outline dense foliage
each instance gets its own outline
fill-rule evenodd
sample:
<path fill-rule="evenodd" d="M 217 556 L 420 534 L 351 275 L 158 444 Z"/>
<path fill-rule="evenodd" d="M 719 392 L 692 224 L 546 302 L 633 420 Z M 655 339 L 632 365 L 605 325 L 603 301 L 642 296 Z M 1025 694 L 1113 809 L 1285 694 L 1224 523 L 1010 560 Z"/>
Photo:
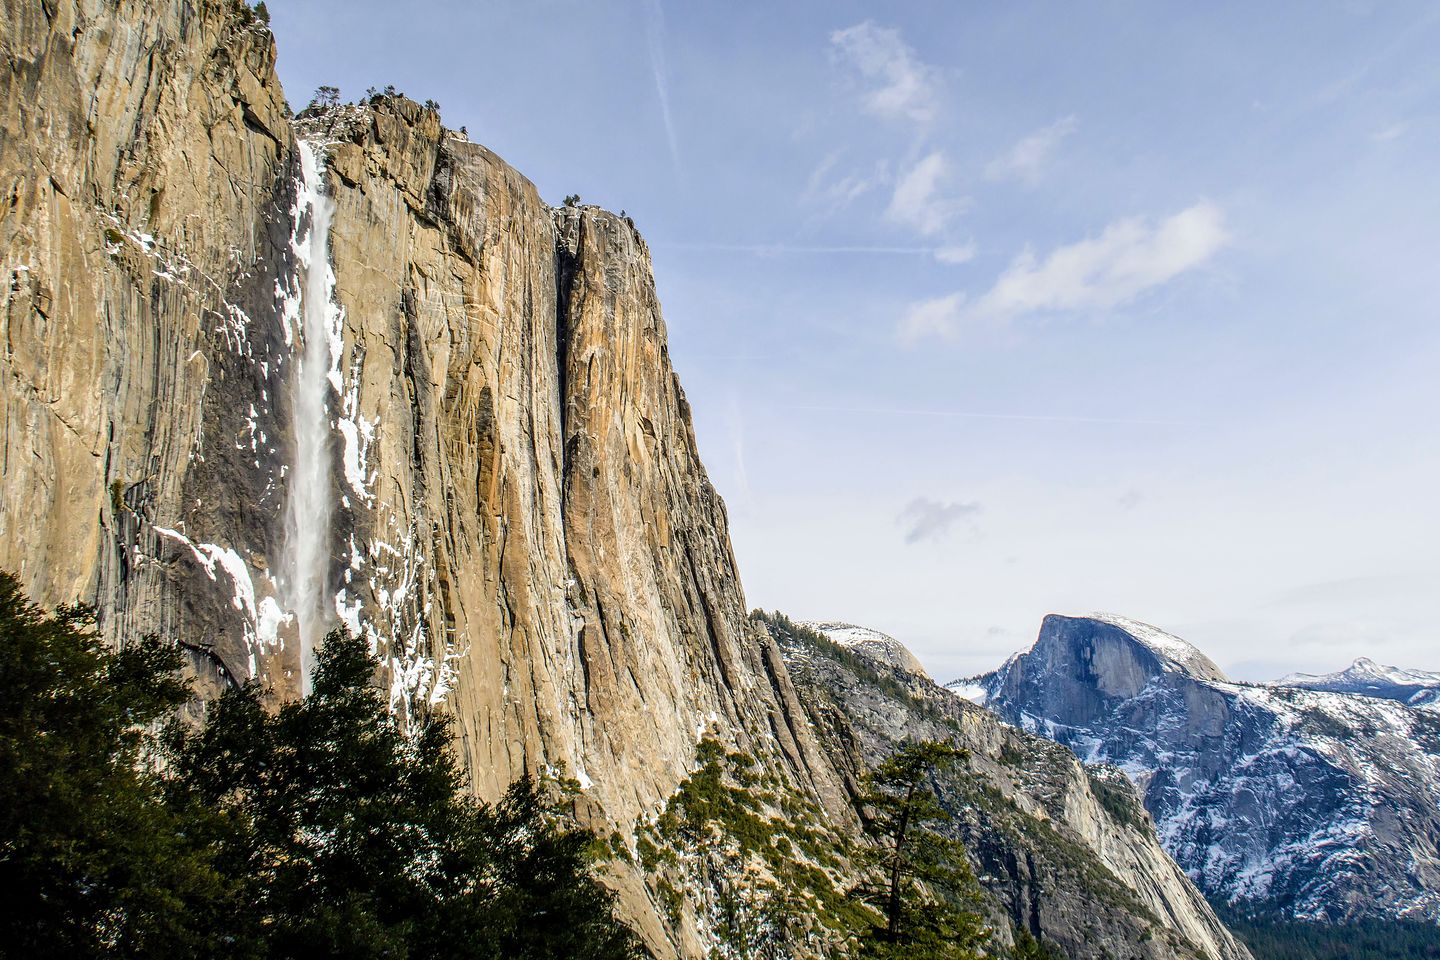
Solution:
<path fill-rule="evenodd" d="M 162 722 L 188 697 L 173 649 L 153 639 L 113 654 L 92 635 L 84 612 L 70 608 L 48 616 L 25 602 L 13 577 L 0 573 L 0 937 L 0 952 L 26 957 L 183 957 L 594 958 L 628 958 L 640 954 L 634 936 L 612 917 L 613 897 L 592 878 L 594 837 L 565 823 L 529 778 L 518 780 L 493 807 L 464 796 L 443 721 L 403 734 L 373 683 L 378 665 L 359 640 L 335 633 L 321 647 L 311 696 L 270 712 L 253 686 L 234 690 L 213 706 L 198 732 Z"/>
<path fill-rule="evenodd" d="M 180 660 L 175 651 L 151 640 L 111 655 L 88 630 L 88 613 L 67 607 L 48 617 L 26 602 L 14 577 L 0 572 L 0 949 L 18 957 L 85 957 L 105 952 L 128 956 L 196 955 L 203 945 L 202 930 L 218 922 L 233 891 L 211 861 L 209 851 L 188 833 L 196 819 L 163 801 L 163 780 L 144 764 L 151 743 L 143 731 L 186 699 L 185 687 L 172 678 Z"/>

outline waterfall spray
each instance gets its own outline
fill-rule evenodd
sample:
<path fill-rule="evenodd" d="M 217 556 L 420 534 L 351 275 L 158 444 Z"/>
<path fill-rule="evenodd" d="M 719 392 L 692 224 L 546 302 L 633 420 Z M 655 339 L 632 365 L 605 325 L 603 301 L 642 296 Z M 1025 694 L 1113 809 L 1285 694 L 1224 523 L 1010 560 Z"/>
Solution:
<path fill-rule="evenodd" d="M 330 622 L 328 581 L 331 559 L 332 482 L 328 393 L 338 376 L 343 316 L 333 298 L 334 278 L 329 255 L 329 234 L 335 206 L 325 193 L 314 147 L 302 140 L 298 145 L 302 172 L 292 247 L 303 273 L 297 363 L 291 372 L 293 459 L 288 475 L 285 572 L 289 587 L 289 606 L 298 618 L 302 693 L 309 694 L 315 648 Z"/>

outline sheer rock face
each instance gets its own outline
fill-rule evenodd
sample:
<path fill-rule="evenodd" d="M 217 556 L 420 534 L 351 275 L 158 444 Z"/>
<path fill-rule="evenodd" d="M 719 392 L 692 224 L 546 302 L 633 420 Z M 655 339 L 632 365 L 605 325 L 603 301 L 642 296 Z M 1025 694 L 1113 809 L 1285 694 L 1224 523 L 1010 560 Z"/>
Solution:
<path fill-rule="evenodd" d="M 341 586 L 383 614 L 394 575 L 370 575 L 389 553 L 364 544 L 387 541 L 420 568 L 403 608 L 395 608 L 396 644 L 421 622 L 439 661 L 448 642 L 455 676 L 449 700 L 478 791 L 493 796 L 520 770 L 564 765 L 608 818 L 622 824 L 655 810 L 693 766 L 695 741 L 706 730 L 754 748 L 753 737 L 773 732 L 777 749 L 801 772 L 816 761 L 788 731 L 783 678 L 766 671 L 766 638 L 747 621 L 722 506 L 698 458 L 686 401 L 671 368 L 646 246 L 627 221 L 592 207 L 549 209 L 529 182 L 485 149 L 442 130 L 435 115 L 401 99 L 309 120 L 305 135 L 326 138 L 336 216 L 331 242 L 338 300 L 345 310 L 344 414 L 371 434 L 362 479 L 340 476 L 346 528 L 357 530 L 349 579 Z"/>
<path fill-rule="evenodd" d="M 93 600 L 111 637 L 160 630 L 212 645 L 230 670 L 249 671 L 245 623 L 255 621 L 253 601 L 224 571 L 246 567 L 258 577 L 275 550 L 274 531 L 258 514 L 277 508 L 261 440 L 245 429 L 251 404 L 279 390 L 279 338 L 273 328 L 275 276 L 287 270 L 292 141 L 269 32 L 226 9 L 178 2 L 4 2 L 0 34 L 7 75 L 0 110 L 0 264 L 4 271 L 0 399 L 3 409 L 0 565 L 18 572 L 33 597 L 42 602 Z M 209 678 L 222 661 L 197 654 Z M 186 540 L 228 550 L 191 549 Z"/>

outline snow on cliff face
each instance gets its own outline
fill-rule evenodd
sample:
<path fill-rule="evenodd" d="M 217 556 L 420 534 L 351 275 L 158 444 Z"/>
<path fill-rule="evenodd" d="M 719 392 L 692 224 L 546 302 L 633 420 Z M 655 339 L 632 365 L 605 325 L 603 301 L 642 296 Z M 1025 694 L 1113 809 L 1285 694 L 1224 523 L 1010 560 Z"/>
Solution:
<path fill-rule="evenodd" d="M 1270 686 L 1229 682 L 1194 646 L 1146 625 L 1109 615 L 1086 618 L 1047 617 L 1035 646 L 992 673 L 951 685 L 964 697 L 981 700 L 1008 721 L 1071 746 L 1085 761 L 1114 763 L 1136 782 L 1167 849 L 1207 893 L 1230 902 L 1304 918 L 1338 920 L 1366 917 L 1440 919 L 1440 716 L 1392 697 L 1351 692 L 1384 681 L 1396 687 L 1423 675 L 1362 663 L 1330 678 L 1291 678 Z"/>
<path fill-rule="evenodd" d="M 1161 658 L 1163 662 L 1181 669 L 1195 676 L 1213 680 L 1223 681 L 1227 679 L 1218 666 L 1190 643 L 1143 622 L 1114 614 L 1106 613 L 1094 613 L 1088 619 L 1105 623 L 1123 630 L 1131 637 Z"/>
<path fill-rule="evenodd" d="M 870 658 L 924 678 L 929 679 L 928 675 L 919 661 L 908 648 L 894 638 L 877 630 L 837 621 L 811 621 L 800 624 L 824 635 L 832 641 Z"/>

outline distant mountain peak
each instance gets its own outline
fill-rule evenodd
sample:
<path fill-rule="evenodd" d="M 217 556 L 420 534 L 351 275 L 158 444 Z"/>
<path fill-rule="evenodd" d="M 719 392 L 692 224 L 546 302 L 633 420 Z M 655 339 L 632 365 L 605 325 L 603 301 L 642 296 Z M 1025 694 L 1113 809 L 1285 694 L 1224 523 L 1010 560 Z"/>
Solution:
<path fill-rule="evenodd" d="M 1159 660 L 1163 669 L 1177 670 L 1200 679 L 1224 682 L 1228 679 L 1220 668 L 1194 645 L 1155 626 L 1132 618 L 1112 613 L 1100 612 L 1081 616 L 1064 616 L 1052 614 L 1045 618 L 1037 645 L 1045 640 L 1047 629 L 1053 621 L 1079 622 L 1090 621 L 1117 629 Z"/>
<path fill-rule="evenodd" d="M 1295 673 L 1275 681 L 1275 686 L 1364 695 L 1405 702 L 1418 706 L 1440 702 L 1440 673 L 1415 670 L 1386 665 L 1364 656 L 1354 660 L 1350 666 L 1338 672 L 1326 674 Z"/>
<path fill-rule="evenodd" d="M 980 702 L 1009 722 L 1064 743 L 1086 761 L 1116 764 L 1133 779 L 1166 847 L 1209 895 L 1232 904 L 1302 919 L 1339 921 L 1402 917 L 1440 921 L 1440 867 L 1434 859 L 1435 837 L 1440 835 L 1440 674 L 1396 668 L 1362 656 L 1341 672 L 1320 676 L 1299 674 L 1271 684 L 1233 683 L 1194 646 L 1148 624 L 1107 613 L 1084 617 L 1046 616 L 1034 646 L 992 673 L 950 684 L 952 692 Z"/>

